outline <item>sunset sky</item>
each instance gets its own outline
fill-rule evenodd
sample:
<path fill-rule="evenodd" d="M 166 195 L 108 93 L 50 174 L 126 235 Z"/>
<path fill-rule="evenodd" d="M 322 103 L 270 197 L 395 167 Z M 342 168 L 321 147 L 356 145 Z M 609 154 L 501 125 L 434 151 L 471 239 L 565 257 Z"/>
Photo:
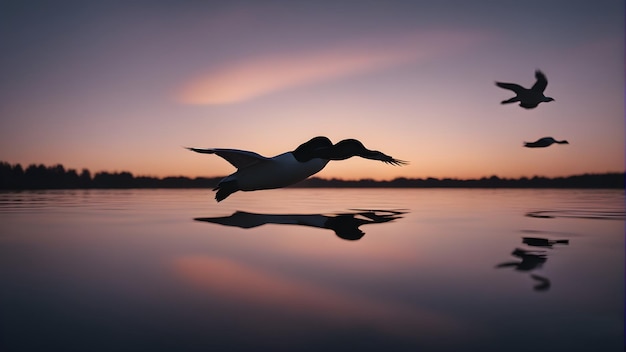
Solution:
<path fill-rule="evenodd" d="M 401 168 L 357 158 L 329 163 L 319 177 L 392 179 L 396 177 L 477 178 L 494 175 L 502 177 L 549 176 L 624 171 L 624 0 L 562 1 L 190 1 L 0 1 L 0 160 L 25 166 L 35 163 L 96 171 L 129 171 L 138 176 L 220 176 L 232 173 L 235 168 L 217 156 L 192 153 L 183 146 L 244 149 L 270 157 L 291 150 L 314 136 L 325 135 L 335 142 L 348 138 L 358 138 L 368 147 L 411 163 Z M 494 85 L 494 80 L 532 86 L 536 68 L 546 73 L 549 83 L 545 93 L 557 100 L 528 111 L 514 104 L 500 105 L 513 94 Z M 523 148 L 523 143 L 546 136 L 568 140 L 570 144 L 534 149 Z"/>

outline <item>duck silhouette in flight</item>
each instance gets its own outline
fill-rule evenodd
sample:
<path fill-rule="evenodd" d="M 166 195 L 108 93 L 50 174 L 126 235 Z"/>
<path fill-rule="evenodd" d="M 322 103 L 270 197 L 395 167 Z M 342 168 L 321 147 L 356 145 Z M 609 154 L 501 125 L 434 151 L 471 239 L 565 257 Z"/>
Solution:
<path fill-rule="evenodd" d="M 515 97 L 502 101 L 501 104 L 507 104 L 516 102 L 520 102 L 520 106 L 527 109 L 531 109 L 537 107 L 540 103 L 554 101 L 553 98 L 544 96 L 544 90 L 546 89 L 548 81 L 545 75 L 539 70 L 535 70 L 536 83 L 529 89 L 525 88 L 517 84 L 512 83 L 494 82 L 499 87 L 513 91 L 516 95 Z"/>
<path fill-rule="evenodd" d="M 570 143 L 566 140 L 559 141 L 554 139 L 553 137 L 543 137 L 534 142 L 524 142 L 524 147 L 531 148 L 542 148 L 547 147 L 555 143 L 560 144 L 568 144 Z"/>
<path fill-rule="evenodd" d="M 270 158 L 262 156 L 254 152 L 234 149 L 226 149 L 214 148 L 208 149 L 186 148 L 197 153 L 215 154 L 221 157 L 236 167 L 237 171 L 221 180 L 213 190 L 217 191 L 215 199 L 219 202 L 225 199 L 231 194 L 238 191 L 249 191 L 280 188 L 297 183 L 322 170 L 330 160 L 343 160 L 356 156 L 368 159 L 381 161 L 393 165 L 406 165 L 406 161 L 396 159 L 379 151 L 367 149 L 361 142 L 355 139 L 346 139 L 334 144 L 327 137 L 317 136 L 302 144 L 292 151 L 286 152 Z"/>

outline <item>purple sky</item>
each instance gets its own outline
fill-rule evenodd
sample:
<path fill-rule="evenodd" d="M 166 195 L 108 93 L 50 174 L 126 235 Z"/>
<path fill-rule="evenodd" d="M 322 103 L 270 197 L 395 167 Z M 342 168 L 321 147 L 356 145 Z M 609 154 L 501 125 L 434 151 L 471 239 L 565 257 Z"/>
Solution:
<path fill-rule="evenodd" d="M 269 157 L 293 149 L 313 136 L 326 135 L 334 141 L 357 137 L 368 147 L 412 163 L 400 168 L 357 158 L 329 164 L 318 176 L 354 179 L 407 177 L 560 176 L 590 172 L 624 171 L 624 2 L 612 0 L 582 1 L 218 1 L 0 1 L 0 160 L 12 163 L 60 163 L 69 168 L 114 171 L 128 170 L 138 175 L 220 176 L 233 172 L 233 167 L 219 157 L 188 152 L 182 146 L 248 149 Z M 545 71 L 549 81 L 545 94 L 557 100 L 527 111 L 516 105 L 499 105 L 512 94 L 495 86 L 494 81 L 514 82 L 529 87 L 534 83 L 534 69 Z M 569 140 L 570 144 L 540 149 L 522 148 L 523 142 L 546 136 Z"/>

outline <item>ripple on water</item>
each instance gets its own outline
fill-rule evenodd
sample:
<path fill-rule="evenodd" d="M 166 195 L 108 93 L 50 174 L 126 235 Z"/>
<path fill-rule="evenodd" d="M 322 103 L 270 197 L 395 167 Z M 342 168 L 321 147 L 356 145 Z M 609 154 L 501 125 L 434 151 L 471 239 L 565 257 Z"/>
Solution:
<path fill-rule="evenodd" d="M 626 213 L 622 210 L 604 210 L 582 209 L 577 209 L 575 210 L 543 210 L 533 211 L 526 213 L 526 217 L 541 218 L 566 218 L 587 219 L 610 220 L 626 220 Z"/>

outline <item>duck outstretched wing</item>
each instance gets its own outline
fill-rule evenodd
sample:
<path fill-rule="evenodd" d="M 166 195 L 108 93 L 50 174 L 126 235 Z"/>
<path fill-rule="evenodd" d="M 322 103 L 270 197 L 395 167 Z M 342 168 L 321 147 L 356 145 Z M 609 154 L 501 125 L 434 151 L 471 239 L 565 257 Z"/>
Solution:
<path fill-rule="evenodd" d="M 517 94 L 519 94 L 525 90 L 526 89 L 519 85 L 514 83 L 496 82 L 495 83 L 496 85 L 501 88 L 510 90 L 516 93 Z"/>
<path fill-rule="evenodd" d="M 536 70 L 535 75 L 535 76 L 537 80 L 535 84 L 533 85 L 531 89 L 538 92 L 542 92 L 546 89 L 548 82 L 546 76 L 540 70 Z"/>
<path fill-rule="evenodd" d="M 203 149 L 187 147 L 185 148 L 198 153 L 211 154 L 215 154 L 221 157 L 238 169 L 249 167 L 260 162 L 264 162 L 270 160 L 269 158 L 265 157 L 254 152 L 234 149 L 225 149 L 217 148 Z"/>

